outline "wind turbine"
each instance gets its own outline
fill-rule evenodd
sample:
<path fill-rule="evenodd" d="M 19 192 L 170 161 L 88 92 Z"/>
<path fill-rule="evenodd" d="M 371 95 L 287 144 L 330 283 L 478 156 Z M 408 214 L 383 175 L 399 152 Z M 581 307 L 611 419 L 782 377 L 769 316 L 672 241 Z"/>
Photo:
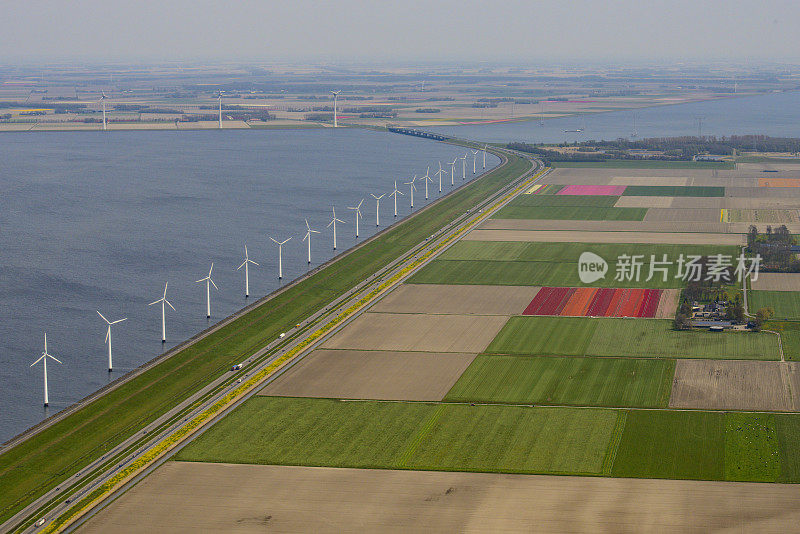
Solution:
<path fill-rule="evenodd" d="M 426 171 L 426 175 L 423 177 L 425 185 L 425 198 L 427 201 L 429 197 L 428 190 L 428 183 L 433 181 L 431 180 L 429 176 L 429 166 Z"/>
<path fill-rule="evenodd" d="M 128 319 L 126 318 L 120 319 L 112 322 L 105 318 L 99 310 L 97 312 L 100 317 L 106 322 L 108 326 L 105 341 L 108 345 L 108 370 L 110 373 L 113 369 L 112 360 L 111 335 L 111 325 L 119 323 L 124 321 Z"/>
<path fill-rule="evenodd" d="M 395 179 L 394 185 L 394 189 L 392 193 L 391 192 L 390 197 L 394 197 L 394 216 L 396 219 L 397 215 L 397 196 L 398 194 L 403 195 L 403 193 L 398 190 L 397 187 L 397 182 Z"/>
<path fill-rule="evenodd" d="M 245 270 L 245 278 L 246 292 L 245 297 L 248 298 L 249 296 L 249 264 L 253 264 L 257 266 L 260 265 L 254 261 L 249 259 L 246 243 L 244 247 L 245 249 L 245 258 L 243 262 L 236 270 L 240 270 L 243 266 Z"/>
<path fill-rule="evenodd" d="M 218 92 L 219 113 L 219 129 L 222 129 L 222 98 L 222 91 Z"/>
<path fill-rule="evenodd" d="M 331 222 L 326 226 L 329 227 L 333 226 L 333 248 L 335 251 L 337 247 L 336 234 L 336 222 L 344 223 L 346 222 L 337 218 L 336 219 L 335 208 L 336 207 L 332 207 L 333 215 Z"/>
<path fill-rule="evenodd" d="M 360 208 L 363 203 L 364 199 L 362 199 L 356 207 L 348 207 L 347 209 L 355 210 L 355 222 L 356 238 L 360 237 L 359 236 L 359 218 L 363 218 L 363 217 L 360 211 Z"/>
<path fill-rule="evenodd" d="M 439 170 L 434 174 L 438 176 L 439 180 L 439 192 L 441 195 L 442 191 L 442 174 L 445 173 L 446 175 L 446 171 L 443 171 L 441 164 L 441 162 L 439 162 Z"/>
<path fill-rule="evenodd" d="M 458 161 L 458 157 L 455 157 L 453 161 L 453 162 L 450 163 L 451 167 L 450 176 L 451 174 L 451 186 L 454 186 L 455 166 L 456 162 Z"/>
<path fill-rule="evenodd" d="M 338 119 L 337 102 L 338 96 L 342 91 L 340 90 L 338 91 L 331 91 L 329 92 L 333 95 L 334 101 L 334 128 L 338 127 Z"/>
<path fill-rule="evenodd" d="M 468 152 L 463 155 L 465 156 L 458 158 L 462 160 L 462 181 L 465 180 L 466 158 L 467 159 Z"/>
<path fill-rule="evenodd" d="M 379 196 L 375 196 L 374 194 L 370 193 L 372 197 L 376 199 L 376 227 L 379 226 L 379 210 L 380 200 L 386 195 L 384 194 L 383 194 Z"/>
<path fill-rule="evenodd" d="M 486 149 L 488 146 L 488 144 L 487 143 L 484 147 L 483 152 L 483 169 L 487 168 L 486 167 Z"/>
<path fill-rule="evenodd" d="M 210 286 L 213 285 L 217 290 L 219 289 L 211 278 L 211 276 L 213 269 L 213 261 L 212 263 L 209 272 L 207 276 L 201 279 L 196 281 L 197 283 L 206 282 L 207 290 L 207 318 L 211 318 L 210 295 Z"/>
<path fill-rule="evenodd" d="M 106 101 L 107 97 L 104 92 L 101 91 L 101 95 L 102 95 L 100 100 L 102 104 L 103 122 L 103 130 L 107 130 L 106 109 L 106 104 L 105 99 Z"/>
<path fill-rule="evenodd" d="M 472 152 L 473 156 L 473 175 L 477 174 L 476 173 L 476 159 L 477 155 L 479 152 L 479 150 L 469 150 Z"/>
<path fill-rule="evenodd" d="M 308 264 L 311 265 L 311 233 L 321 233 L 318 231 L 311 229 L 306 218 L 305 221 L 307 228 L 307 232 L 302 241 L 308 240 Z"/>
<path fill-rule="evenodd" d="M 47 338 L 45 332 L 44 341 L 44 351 L 38 359 L 29 366 L 32 367 L 38 363 L 39 361 L 43 361 L 44 379 L 44 405 L 46 408 L 49 404 L 48 393 L 47 368 L 47 358 L 51 358 L 58 363 L 61 364 L 63 363 L 48 353 L 47 348 Z"/>
<path fill-rule="evenodd" d="M 410 192 L 411 208 L 413 211 L 414 203 L 414 199 L 413 195 L 415 188 L 416 190 L 415 182 L 417 177 L 415 174 L 414 176 L 410 182 L 405 182 L 404 185 L 409 185 L 410 187 Z"/>
<path fill-rule="evenodd" d="M 283 279 L 282 278 L 282 246 L 292 238 L 290 237 L 283 241 L 278 241 L 271 237 L 270 238 L 271 240 L 277 244 L 278 244 L 279 248 L 279 280 Z"/>
<path fill-rule="evenodd" d="M 161 303 L 162 319 L 162 343 L 165 343 L 166 339 L 165 330 L 165 304 L 174 310 L 175 309 L 166 297 L 168 282 L 164 284 L 165 286 L 164 292 L 162 298 L 147 305 L 153 305 Z"/>

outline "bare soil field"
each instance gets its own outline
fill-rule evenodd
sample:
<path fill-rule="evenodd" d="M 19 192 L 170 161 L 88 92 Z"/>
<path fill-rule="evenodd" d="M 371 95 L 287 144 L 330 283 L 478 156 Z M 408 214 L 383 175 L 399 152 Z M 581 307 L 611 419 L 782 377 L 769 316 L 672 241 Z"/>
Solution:
<path fill-rule="evenodd" d="M 506 241 L 529 242 L 574 242 L 597 243 L 642 243 L 665 244 L 740 245 L 747 244 L 744 234 L 721 234 L 696 232 L 692 233 L 646 232 L 594 232 L 590 231 L 570 232 L 551 230 L 500 230 L 476 229 L 464 237 L 463 241 Z"/>
<path fill-rule="evenodd" d="M 737 226 L 729 223 L 715 222 L 700 222 L 626 221 L 602 221 L 527 219 L 489 219 L 480 225 L 479 229 L 494 230 L 527 230 L 588 231 L 643 232 L 672 233 L 676 232 L 689 233 L 747 233 L 747 223 L 742 223 Z M 717 210 L 717 222 L 720 214 Z"/>
<path fill-rule="evenodd" d="M 360 316 L 324 344 L 323 348 L 368 350 L 479 353 L 484 350 L 507 321 L 507 317 L 501 316 L 471 315 L 437 315 L 413 314 L 374 313 L 369 312 Z"/>
<path fill-rule="evenodd" d="M 800 210 L 794 209 L 729 209 L 727 215 L 727 220 L 734 222 L 761 223 L 772 223 L 779 224 L 796 223 L 800 222 Z"/>
<path fill-rule="evenodd" d="M 476 354 L 400 352 L 334 350 L 318 349 L 314 351 L 260 391 L 259 395 L 276 396 L 396 400 L 441 401 L 474 359 Z"/>
<path fill-rule="evenodd" d="M 720 220 L 720 209 L 667 209 L 653 208 L 648 210 L 644 218 L 644 222 L 715 222 Z"/>
<path fill-rule="evenodd" d="M 467 285 L 404 284 L 390 293 L 371 308 L 372 312 L 445 314 L 520 315 L 540 289 L 534 286 L 501 286 Z"/>
<path fill-rule="evenodd" d="M 680 299 L 680 289 L 664 289 L 662 292 L 658 307 L 654 318 L 674 318 L 678 307 Z"/>
<path fill-rule="evenodd" d="M 726 197 L 761 198 L 800 198 L 800 187 L 726 187 L 725 194 Z"/>
<path fill-rule="evenodd" d="M 677 360 L 675 374 L 669 406 L 676 408 L 688 408 L 726 410 L 765 410 L 786 411 L 793 410 L 792 395 L 789 384 L 788 368 L 796 364 L 780 362 L 719 360 Z"/>
<path fill-rule="evenodd" d="M 794 178 L 782 176 L 783 177 L 765 177 L 767 176 L 758 179 L 758 187 L 800 187 L 800 178 Z"/>
<path fill-rule="evenodd" d="M 748 172 L 760 172 L 767 170 L 782 171 L 782 175 L 787 174 L 800 177 L 800 162 L 785 162 L 771 163 L 736 163 L 737 170 Z"/>
<path fill-rule="evenodd" d="M 609 185 L 639 185 L 646 186 L 650 185 L 667 186 L 683 186 L 690 185 L 691 178 L 683 176 L 662 176 L 640 175 L 638 176 L 615 176 L 611 178 Z"/>
<path fill-rule="evenodd" d="M 273 532 L 698 532 L 725 531 L 775 533 L 793 532 L 800 518 L 800 485 L 671 480 L 552 476 L 279 466 L 269 466 L 168 462 L 92 518 L 80 530 L 87 533 L 216 532 L 252 533 Z"/>
<path fill-rule="evenodd" d="M 668 207 L 674 209 L 713 209 L 718 210 L 725 207 L 725 197 L 673 197 L 672 201 Z"/>
<path fill-rule="evenodd" d="M 614 206 L 615 207 L 646 208 L 670 208 L 674 197 L 656 196 L 620 196 Z"/>
<path fill-rule="evenodd" d="M 800 273 L 759 273 L 758 277 L 755 281 L 751 281 L 751 289 L 756 290 L 783 291 L 800 291 Z"/>
<path fill-rule="evenodd" d="M 724 197 L 724 208 L 731 209 L 795 209 L 800 208 L 800 198 L 794 197 L 784 198 L 778 197 L 745 198 L 743 197 Z"/>

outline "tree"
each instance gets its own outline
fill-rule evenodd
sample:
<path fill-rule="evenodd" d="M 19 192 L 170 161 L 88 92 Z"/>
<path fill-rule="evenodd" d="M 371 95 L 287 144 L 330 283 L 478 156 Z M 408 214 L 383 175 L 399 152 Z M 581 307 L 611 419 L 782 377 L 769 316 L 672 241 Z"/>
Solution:
<path fill-rule="evenodd" d="M 774 312 L 773 308 L 769 307 L 764 307 L 757 310 L 755 317 L 755 330 L 760 331 L 764 323 L 768 320 L 774 316 Z"/>

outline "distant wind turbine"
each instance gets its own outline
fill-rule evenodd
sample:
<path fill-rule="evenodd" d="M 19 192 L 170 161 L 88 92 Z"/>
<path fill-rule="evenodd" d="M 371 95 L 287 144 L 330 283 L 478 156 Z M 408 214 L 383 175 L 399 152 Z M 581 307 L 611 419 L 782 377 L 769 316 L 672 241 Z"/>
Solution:
<path fill-rule="evenodd" d="M 379 208 L 380 204 L 380 200 L 386 195 L 384 194 L 377 196 L 371 193 L 371 195 L 375 200 L 376 198 L 376 227 L 379 226 L 379 215 L 380 211 Z"/>
<path fill-rule="evenodd" d="M 277 244 L 278 244 L 279 248 L 279 275 L 278 277 L 280 281 L 282 278 L 282 245 L 291 240 L 291 236 L 283 241 L 278 241 L 274 238 L 270 237 L 271 240 Z"/>
<path fill-rule="evenodd" d="M 433 181 L 432 180 L 429 176 L 429 166 L 426 171 L 426 175 L 423 178 L 425 185 L 425 198 L 427 201 L 429 197 L 428 190 L 428 183 Z"/>
<path fill-rule="evenodd" d="M 218 94 L 219 114 L 219 129 L 222 129 L 222 91 L 219 91 Z"/>
<path fill-rule="evenodd" d="M 477 155 L 479 152 L 479 150 L 471 150 L 471 151 L 473 155 L 473 175 L 477 174 L 476 173 L 476 159 Z"/>
<path fill-rule="evenodd" d="M 414 203 L 414 198 L 413 194 L 415 189 L 416 189 L 415 182 L 417 177 L 415 174 L 414 176 L 410 182 L 405 182 L 404 185 L 409 185 L 410 187 L 410 194 L 411 208 L 413 211 Z"/>
<path fill-rule="evenodd" d="M 49 404 L 48 393 L 47 364 L 47 358 L 52 359 L 61 365 L 63 363 L 48 353 L 47 344 L 47 338 L 45 332 L 44 341 L 44 351 L 38 359 L 29 366 L 32 367 L 42 360 L 43 365 L 44 379 L 44 405 L 46 408 Z"/>
<path fill-rule="evenodd" d="M 112 358 L 111 335 L 111 326 L 124 321 L 128 319 L 126 318 L 121 319 L 114 321 L 108 321 L 102 314 L 98 309 L 97 313 L 107 324 L 107 331 L 105 341 L 108 345 L 108 370 L 110 373 L 113 369 Z"/>
<path fill-rule="evenodd" d="M 394 185 L 394 189 L 390 196 L 394 198 L 394 217 L 396 218 L 398 213 L 397 210 L 397 195 L 403 195 L 403 193 L 398 190 L 397 187 L 397 182 L 395 179 Z"/>
<path fill-rule="evenodd" d="M 248 298 L 249 296 L 249 263 L 258 266 L 260 265 L 254 261 L 249 259 L 247 246 L 245 243 L 244 247 L 245 251 L 245 257 L 243 263 L 236 270 L 240 270 L 243 266 L 245 270 L 245 290 L 246 288 L 245 297 Z"/>
<path fill-rule="evenodd" d="M 441 162 L 439 162 L 439 170 L 434 175 L 438 176 L 439 182 L 439 192 L 441 195 L 442 191 L 442 173 L 446 174 L 446 171 L 443 171 L 441 164 Z"/>
<path fill-rule="evenodd" d="M 450 163 L 451 167 L 450 176 L 451 174 L 451 186 L 454 186 L 455 166 L 456 162 L 458 161 L 458 157 L 455 157 L 453 161 L 453 162 Z"/>
<path fill-rule="evenodd" d="M 357 239 L 359 236 L 359 218 L 363 218 L 363 217 L 360 211 L 360 208 L 363 203 L 364 199 L 362 199 L 356 207 L 350 207 L 346 208 L 355 211 L 355 234 Z"/>
<path fill-rule="evenodd" d="M 311 233 L 321 233 L 318 231 L 312 230 L 309 225 L 307 219 L 304 219 L 307 227 L 307 232 L 304 237 L 302 241 L 308 241 L 308 264 L 311 265 Z"/>
<path fill-rule="evenodd" d="M 333 95 L 334 101 L 334 128 L 338 127 L 338 115 L 337 104 L 338 96 L 342 91 L 340 90 L 338 91 L 331 91 L 329 92 Z"/>
<path fill-rule="evenodd" d="M 161 303 L 162 319 L 162 343 L 165 343 L 166 339 L 165 330 L 165 304 L 174 310 L 175 310 L 171 303 L 167 300 L 166 295 L 167 293 L 168 281 L 165 285 L 164 292 L 162 298 L 147 305 L 153 305 Z"/>
<path fill-rule="evenodd" d="M 462 159 L 462 181 L 465 180 L 466 161 L 468 154 L 469 153 L 464 153 L 466 154 L 458 159 Z"/>
<path fill-rule="evenodd" d="M 101 96 L 102 95 L 100 100 L 102 104 L 103 122 L 103 130 L 107 130 L 106 109 L 106 104 L 105 99 L 106 101 L 107 97 L 104 92 L 101 92 Z"/>
<path fill-rule="evenodd" d="M 337 250 L 336 227 L 337 222 L 345 224 L 345 221 L 341 220 L 336 217 L 335 211 L 335 207 L 332 208 L 333 216 L 331 222 L 326 226 L 329 227 L 333 226 L 333 250 Z"/>
<path fill-rule="evenodd" d="M 486 144 L 483 149 L 483 169 L 486 169 L 486 149 L 488 146 L 488 144 Z"/>
<path fill-rule="evenodd" d="M 210 288 L 212 284 L 217 290 L 219 289 L 211 278 L 211 276 L 213 269 L 213 261 L 207 276 L 201 279 L 196 281 L 197 283 L 206 282 L 207 294 L 207 318 L 211 318 L 210 293 Z"/>

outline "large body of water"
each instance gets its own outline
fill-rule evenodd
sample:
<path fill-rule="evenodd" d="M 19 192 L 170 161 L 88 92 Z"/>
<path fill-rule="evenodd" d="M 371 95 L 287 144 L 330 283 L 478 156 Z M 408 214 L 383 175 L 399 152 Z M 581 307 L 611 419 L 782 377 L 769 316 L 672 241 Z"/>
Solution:
<path fill-rule="evenodd" d="M 312 267 L 332 257 L 332 231 L 327 228 L 333 205 L 344 224 L 337 225 L 339 253 L 355 244 L 354 212 L 346 209 L 364 199 L 360 238 L 374 234 L 376 202 L 369 194 L 391 193 L 396 178 L 403 194 L 397 203 L 402 217 L 410 212 L 408 186 L 401 183 L 465 152 L 459 147 L 401 135 L 350 129 L 329 130 L 238 130 L 181 132 L 63 132 L 0 134 L 0 443 L 160 353 L 160 307 L 146 305 L 161 297 L 165 282 L 169 282 L 168 298 L 177 309 L 167 311 L 167 349 L 206 327 L 205 286 L 194 281 L 204 277 L 214 261 L 213 278 L 220 290 L 212 292 L 212 323 L 245 306 L 243 271 L 237 271 L 247 243 L 250 257 L 261 265 L 250 269 L 251 301 L 277 289 L 277 247 L 268 238 L 293 238 L 283 248 L 284 283 L 307 272 L 304 218 L 322 234 L 312 234 Z M 42 351 L 45 331 L 50 352 L 64 363 L 48 365 L 51 408 L 42 410 L 42 367 L 28 368 Z M 109 376 L 104 342 L 105 326 L 95 309 L 112 319 L 129 318 L 113 328 L 114 374 Z M 380 204 L 382 227 L 393 222 L 393 200 L 385 196 Z M 424 185 L 418 181 L 414 207 L 424 206 Z M 438 197 L 438 184 L 430 184 L 431 201 Z M 487 166 L 496 166 L 500 159 L 487 155 Z M 472 179 L 470 156 L 466 179 Z"/>
<path fill-rule="evenodd" d="M 671 136 L 690 136 L 698 134 L 698 120 L 702 120 L 700 134 L 721 136 L 755 134 L 761 134 L 779 137 L 800 137 L 800 92 L 787 92 L 739 98 L 726 98 L 714 101 L 646 108 L 633 111 L 619 111 L 545 120 L 541 126 L 539 120 L 479 125 L 467 125 L 429 128 L 430 130 L 458 137 L 489 142 L 507 142 L 520 141 L 542 143 L 555 143 L 594 140 L 613 140 L 619 138 L 630 138 L 634 130 L 634 114 L 637 138 Z M 564 132 L 581 128 L 583 132 Z"/>

